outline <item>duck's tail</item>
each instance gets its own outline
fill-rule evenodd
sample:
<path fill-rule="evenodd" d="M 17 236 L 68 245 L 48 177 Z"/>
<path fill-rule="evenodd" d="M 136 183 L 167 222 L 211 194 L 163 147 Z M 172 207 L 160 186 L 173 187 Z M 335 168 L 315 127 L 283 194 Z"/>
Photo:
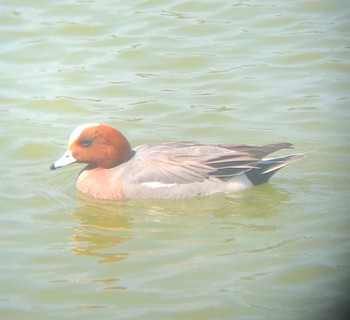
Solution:
<path fill-rule="evenodd" d="M 256 168 L 254 168 L 246 172 L 245 173 L 253 185 L 258 185 L 263 183 L 269 180 L 271 176 L 272 176 L 278 171 L 284 167 L 290 164 L 303 158 L 309 154 L 307 153 L 296 153 L 290 155 L 267 159 L 263 159 L 259 161 L 255 164 Z"/>

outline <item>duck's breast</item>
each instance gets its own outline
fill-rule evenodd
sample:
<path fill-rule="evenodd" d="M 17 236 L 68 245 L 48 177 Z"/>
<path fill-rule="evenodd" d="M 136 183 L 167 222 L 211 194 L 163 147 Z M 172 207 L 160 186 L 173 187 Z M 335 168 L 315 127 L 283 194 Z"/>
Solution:
<path fill-rule="evenodd" d="M 93 169 L 91 170 L 83 170 L 78 177 L 76 185 L 78 190 L 95 198 L 101 199 L 112 200 L 121 200 L 125 199 L 123 188 L 123 180 L 120 175 L 115 173 L 113 169 Z"/>

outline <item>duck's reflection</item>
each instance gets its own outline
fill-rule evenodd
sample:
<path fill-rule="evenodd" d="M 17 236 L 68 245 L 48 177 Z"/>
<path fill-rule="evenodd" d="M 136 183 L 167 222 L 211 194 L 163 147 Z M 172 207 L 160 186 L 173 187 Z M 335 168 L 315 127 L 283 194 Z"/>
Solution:
<path fill-rule="evenodd" d="M 120 202 L 115 204 L 106 202 L 96 201 L 92 202 L 82 201 L 78 199 L 79 203 L 78 207 L 71 213 L 78 222 L 78 225 L 73 227 L 74 233 L 70 237 L 73 243 L 72 253 L 79 255 L 93 256 L 98 258 L 98 263 L 107 263 L 120 261 L 128 256 L 128 253 L 119 251 L 121 243 L 131 238 L 130 231 L 130 220 L 128 217 L 128 206 Z"/>
<path fill-rule="evenodd" d="M 166 216 L 174 216 L 179 221 L 183 220 L 184 226 L 193 222 L 193 217 L 208 216 L 217 218 L 228 227 L 251 230 L 274 229 L 278 227 L 271 224 L 269 219 L 267 224 L 254 224 L 251 219 L 260 218 L 267 218 L 278 215 L 279 211 L 284 209 L 283 203 L 288 202 L 289 193 L 270 185 L 266 185 L 247 192 L 230 195 L 223 195 L 174 201 L 154 201 L 148 200 L 137 202 L 110 202 L 94 199 L 90 199 L 86 196 L 81 195 L 77 197 L 78 205 L 72 213 L 78 224 L 72 228 L 73 232 L 70 238 L 73 244 L 72 252 L 77 255 L 91 256 L 96 257 L 98 263 L 106 263 L 117 262 L 124 259 L 130 255 L 123 243 L 138 236 L 140 231 L 145 229 L 134 226 L 140 223 L 140 212 L 142 217 L 142 221 L 146 223 L 153 222 L 159 225 L 159 221 L 167 220 Z M 189 216 L 188 220 L 182 217 Z M 138 216 L 137 222 L 133 220 Z"/>

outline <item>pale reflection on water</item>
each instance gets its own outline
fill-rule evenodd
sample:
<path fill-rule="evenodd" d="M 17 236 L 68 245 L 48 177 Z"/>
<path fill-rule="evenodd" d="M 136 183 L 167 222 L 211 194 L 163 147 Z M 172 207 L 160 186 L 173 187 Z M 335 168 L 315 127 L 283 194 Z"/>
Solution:
<path fill-rule="evenodd" d="M 73 241 L 73 246 L 72 253 L 79 255 L 84 255 L 97 257 L 99 263 L 105 263 L 116 262 L 127 257 L 128 253 L 117 252 L 119 244 L 132 238 L 129 234 L 130 223 L 127 211 L 120 212 L 117 207 L 107 208 L 109 207 L 103 205 L 97 206 L 93 204 L 89 204 L 79 208 L 72 212 L 73 217 L 77 220 L 79 224 L 73 227 L 74 234 L 70 236 L 70 240 Z M 112 250 L 114 252 L 108 252 Z"/>

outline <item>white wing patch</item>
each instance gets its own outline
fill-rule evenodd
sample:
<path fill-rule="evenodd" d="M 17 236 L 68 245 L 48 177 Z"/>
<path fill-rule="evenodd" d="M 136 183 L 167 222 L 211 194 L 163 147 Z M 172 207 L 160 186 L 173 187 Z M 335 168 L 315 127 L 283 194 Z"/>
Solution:
<path fill-rule="evenodd" d="M 155 189 L 156 188 L 165 188 L 174 186 L 178 185 L 176 183 L 168 184 L 163 183 L 154 181 L 155 182 L 146 182 L 142 183 L 143 186 L 147 186 L 146 187 Z"/>

